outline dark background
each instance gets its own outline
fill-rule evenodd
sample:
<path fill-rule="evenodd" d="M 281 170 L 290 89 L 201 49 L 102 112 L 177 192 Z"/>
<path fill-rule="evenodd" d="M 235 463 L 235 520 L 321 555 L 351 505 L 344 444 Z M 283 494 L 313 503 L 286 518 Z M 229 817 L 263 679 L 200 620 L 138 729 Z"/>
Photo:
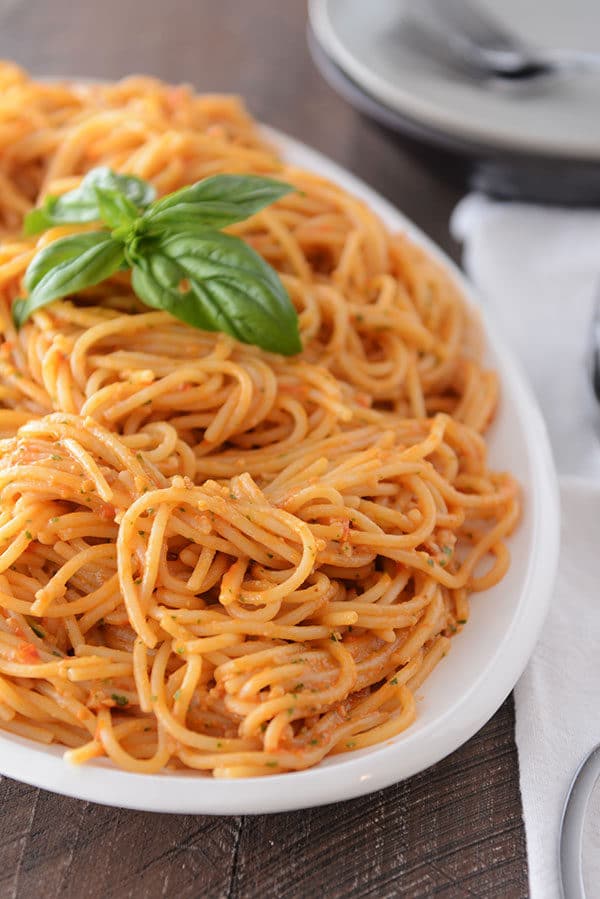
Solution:
<path fill-rule="evenodd" d="M 106 808 L 61 797 L 0 777 L 0 896 L 22 899 L 156 897 L 247 897 L 283 899 L 294 897 L 465 897 L 515 899 L 527 896 L 525 847 L 521 816 L 512 700 L 508 701 L 480 733 L 445 761 L 415 777 L 371 796 L 324 808 L 270 816 L 228 818 L 147 814 Z M 306 10 L 302 0 L 0 0 L 0 57 L 16 60 L 37 75 L 116 77 L 140 71 L 168 80 L 191 82 L 199 91 L 229 91 L 244 94 L 252 114 L 325 152 L 381 192 L 456 258 L 458 249 L 448 234 L 448 219 L 460 193 L 445 183 L 441 164 L 428 167 L 351 109 L 328 88 L 312 65 L 305 44 Z"/>

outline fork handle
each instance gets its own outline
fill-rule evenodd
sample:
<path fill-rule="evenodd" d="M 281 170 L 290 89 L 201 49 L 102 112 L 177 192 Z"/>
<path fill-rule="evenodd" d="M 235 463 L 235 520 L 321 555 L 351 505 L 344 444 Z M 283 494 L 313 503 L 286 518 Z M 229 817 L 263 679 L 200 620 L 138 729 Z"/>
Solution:
<path fill-rule="evenodd" d="M 567 69 L 591 70 L 600 68 L 600 53 L 592 51 L 574 50 L 559 48 L 554 48 L 546 50 L 531 50 L 532 56 L 541 61 Z"/>

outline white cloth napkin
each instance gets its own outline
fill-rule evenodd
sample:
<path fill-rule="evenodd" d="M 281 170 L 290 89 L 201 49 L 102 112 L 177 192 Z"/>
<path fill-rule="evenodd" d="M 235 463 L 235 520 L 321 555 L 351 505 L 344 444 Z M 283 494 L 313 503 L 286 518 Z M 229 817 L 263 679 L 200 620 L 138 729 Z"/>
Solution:
<path fill-rule="evenodd" d="M 497 203 L 475 195 L 464 199 L 455 211 L 451 225 L 454 235 L 464 242 L 464 266 L 494 318 L 526 368 L 546 418 L 561 481 L 562 535 L 558 577 L 552 608 L 537 648 L 515 691 L 516 713 L 516 737 L 527 844 L 531 899 L 552 899 L 559 896 L 558 843 L 560 817 L 568 786 L 579 763 L 600 739 L 600 580 L 597 567 L 600 548 L 600 409 L 594 401 L 585 364 L 593 308 L 600 290 L 600 212 Z M 585 854 L 585 875 L 589 899 L 600 896 L 600 829 L 596 818 L 596 830 L 589 832 Z"/>

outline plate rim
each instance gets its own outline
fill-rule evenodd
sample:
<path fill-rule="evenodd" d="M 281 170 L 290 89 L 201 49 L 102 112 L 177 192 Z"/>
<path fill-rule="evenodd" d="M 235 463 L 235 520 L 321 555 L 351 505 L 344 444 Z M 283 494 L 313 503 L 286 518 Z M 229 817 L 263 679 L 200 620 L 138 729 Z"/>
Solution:
<path fill-rule="evenodd" d="M 527 415 L 529 428 L 535 436 L 526 439 L 533 463 L 530 491 L 536 498 L 532 523 L 533 545 L 539 548 L 528 559 L 520 595 L 530 594 L 531 599 L 521 601 L 492 658 L 457 701 L 424 729 L 411 737 L 409 730 L 400 745 L 382 745 L 365 753 L 350 753 L 341 761 L 297 772 L 228 781 L 213 779 L 197 774 L 138 774 L 117 769 L 104 761 L 78 767 L 63 760 L 61 747 L 45 747 L 16 736 L 0 734 L 0 774 L 60 794 L 105 805 L 162 813 L 239 815 L 282 812 L 328 804 L 361 796 L 413 776 L 449 755 L 473 736 L 495 713 L 514 686 L 533 651 L 549 607 L 557 567 L 560 525 L 558 484 L 546 428 L 536 400 L 518 361 L 504 343 L 483 309 L 484 332 L 498 359 L 503 384 L 509 384 L 514 408 Z M 261 124 L 262 131 L 294 165 L 296 155 L 302 159 L 302 166 L 344 186 L 383 218 L 387 226 L 404 232 L 450 272 L 468 301 L 479 308 L 476 291 L 451 259 L 425 234 L 378 192 L 327 156 L 279 130 Z M 397 765 L 400 756 L 412 740 L 419 741 L 420 751 L 410 764 Z M 447 719 L 466 709 L 461 726 L 442 728 Z M 511 646 L 510 660 L 503 659 L 513 634 L 521 633 Z"/>
<path fill-rule="evenodd" d="M 437 128 L 389 106 L 368 92 L 366 88 L 357 83 L 333 58 L 319 39 L 311 24 L 307 22 L 307 44 L 313 62 L 318 71 L 333 90 L 355 109 L 395 135 L 402 136 L 473 163 L 484 160 L 496 163 L 520 165 L 541 164 L 547 166 L 573 165 L 594 167 L 600 171 L 600 157 L 576 157 L 558 153 L 550 154 L 541 150 L 535 152 L 507 146 L 495 146 L 466 136 L 454 134 Z"/>
<path fill-rule="evenodd" d="M 458 121 L 449 119 L 433 109 L 423 110 L 423 104 L 419 104 L 418 97 L 413 103 L 407 92 L 403 92 L 376 74 L 341 41 L 334 27 L 329 13 L 332 0 L 308 0 L 308 20 L 316 39 L 333 62 L 363 91 L 398 115 L 405 116 L 422 127 L 433 130 L 445 136 L 494 151 L 531 156 L 543 156 L 549 159 L 567 159 L 575 162 L 600 163 L 600 153 L 594 157 L 585 147 L 567 146 L 559 141 L 552 144 L 536 141 L 535 137 L 528 138 L 516 135 L 513 139 L 494 135 L 488 130 L 474 126 L 462 127 Z"/>

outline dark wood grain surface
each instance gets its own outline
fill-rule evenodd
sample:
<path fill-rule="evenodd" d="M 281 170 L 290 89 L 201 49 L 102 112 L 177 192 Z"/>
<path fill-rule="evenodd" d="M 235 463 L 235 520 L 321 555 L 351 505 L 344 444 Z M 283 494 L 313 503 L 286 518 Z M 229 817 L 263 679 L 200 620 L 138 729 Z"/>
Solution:
<path fill-rule="evenodd" d="M 0 778 L 0 896 L 24 899 L 105 899 L 171 897 L 229 897 L 235 899 L 294 899 L 302 897 L 463 897 L 518 899 L 527 895 L 525 849 L 519 794 L 512 703 L 510 699 L 480 733 L 445 761 L 406 782 L 358 800 L 295 813 L 243 818 L 156 815 L 106 808 L 61 797 Z M 253 114 L 324 151 L 387 196 L 449 252 L 457 254 L 448 232 L 448 217 L 460 194 L 443 179 L 443 173 L 428 168 L 351 110 L 324 83 L 311 64 L 305 45 L 305 0 L 4 0 L 0 0 L 0 56 L 14 59 L 38 74 L 116 77 L 136 71 L 192 83 L 200 90 L 242 92 Z"/>

